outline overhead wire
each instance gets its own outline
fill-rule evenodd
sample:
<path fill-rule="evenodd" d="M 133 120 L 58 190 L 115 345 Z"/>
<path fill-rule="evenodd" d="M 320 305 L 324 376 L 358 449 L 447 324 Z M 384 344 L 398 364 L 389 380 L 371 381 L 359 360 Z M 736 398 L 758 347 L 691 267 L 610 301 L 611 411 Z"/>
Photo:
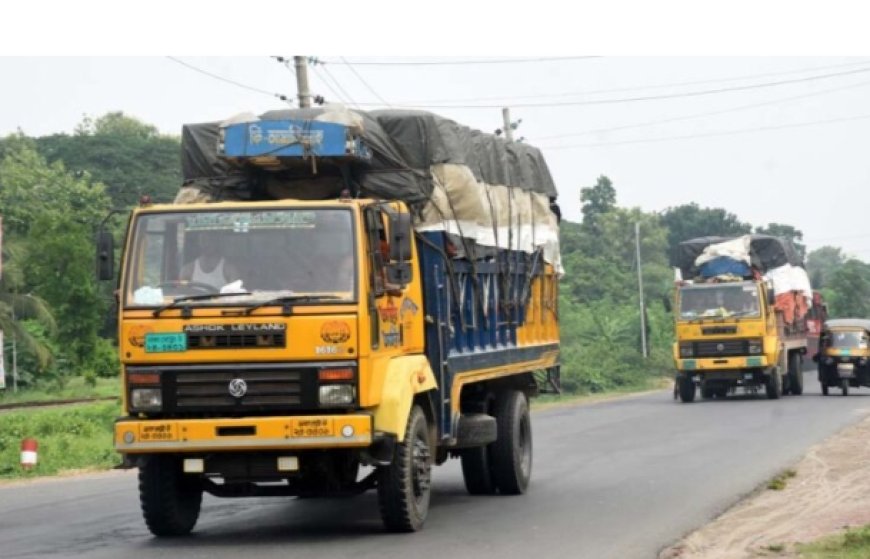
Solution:
<path fill-rule="evenodd" d="M 288 103 L 292 103 L 286 95 L 272 92 L 245 84 L 237 81 L 208 71 L 188 63 L 172 56 L 167 56 L 168 59 L 199 73 L 244 89 L 277 98 Z"/>
<path fill-rule="evenodd" d="M 870 67 L 863 67 L 858 69 L 776 81 L 712 89 L 657 95 L 652 95 L 624 98 L 546 102 L 534 103 L 512 103 L 511 107 L 523 108 L 546 107 L 584 106 L 628 103 L 703 96 L 732 92 L 774 87 L 785 85 L 815 81 L 843 76 L 870 72 Z M 423 107 L 431 108 L 474 109 L 486 109 L 501 108 L 505 104 L 476 104 L 472 105 L 456 104 L 437 104 L 417 105 L 395 104 L 395 106 L 405 108 Z M 374 103 L 358 103 L 358 105 L 371 105 Z"/>
<path fill-rule="evenodd" d="M 452 65 L 468 65 L 501 64 L 526 63 L 580 60 L 603 58 L 600 56 L 568 56 L 566 57 L 540 57 L 507 59 L 503 58 L 483 59 L 425 61 L 392 60 L 394 61 L 354 61 L 353 64 L 375 66 L 429 66 Z M 342 58 L 341 62 L 337 61 L 323 60 L 323 64 L 351 64 Z"/>
<path fill-rule="evenodd" d="M 541 148 L 548 150 L 557 150 L 583 148 L 603 147 L 636 144 L 653 143 L 702 138 L 728 136 L 755 132 L 776 130 L 826 124 L 870 119 L 870 114 L 854 116 L 778 125 L 708 133 L 692 134 L 664 137 L 608 142 L 555 146 Z"/>
<path fill-rule="evenodd" d="M 870 85 L 870 81 L 863 81 L 854 84 L 793 96 L 756 103 L 741 105 L 720 110 L 692 114 L 663 119 L 606 128 L 594 129 L 570 133 L 535 137 L 531 139 L 536 141 L 567 138 L 606 133 L 689 120 L 730 113 L 789 102 L 862 87 Z"/>
<path fill-rule="evenodd" d="M 583 95 L 593 95 L 611 93 L 618 93 L 656 89 L 663 89 L 686 86 L 725 82 L 742 81 L 786 75 L 798 74 L 845 67 L 864 66 L 870 63 L 870 59 L 864 59 L 857 62 L 820 66 L 777 72 L 770 72 L 720 78 L 635 86 L 593 90 L 585 90 L 550 94 L 544 93 L 529 95 L 478 96 L 465 98 L 434 99 L 420 100 L 406 100 L 401 103 L 425 105 L 431 103 L 448 103 L 503 100 L 509 104 L 513 100 L 551 98 L 560 97 L 569 97 Z"/>
<path fill-rule="evenodd" d="M 350 103 L 359 107 L 360 105 L 353 100 L 352 96 L 348 93 L 337 79 L 331 73 L 326 65 L 322 65 L 324 73 L 332 80 L 337 87 L 347 98 Z M 316 63 L 312 66 L 316 68 L 318 64 Z"/>
<path fill-rule="evenodd" d="M 357 71 L 352 64 L 346 61 L 345 57 L 339 57 L 347 66 L 351 71 L 359 80 L 372 94 L 386 105 L 386 106 L 391 107 L 392 105 L 387 101 L 379 94 L 372 87 Z"/>

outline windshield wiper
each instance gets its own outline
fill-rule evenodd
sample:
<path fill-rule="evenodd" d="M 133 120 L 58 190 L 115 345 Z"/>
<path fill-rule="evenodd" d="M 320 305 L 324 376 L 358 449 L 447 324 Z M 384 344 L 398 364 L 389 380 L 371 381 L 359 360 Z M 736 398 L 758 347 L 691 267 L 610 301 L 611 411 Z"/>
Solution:
<path fill-rule="evenodd" d="M 344 298 L 332 295 L 292 295 L 287 296 L 278 297 L 261 302 L 246 309 L 245 315 L 249 316 L 257 309 L 267 306 L 283 304 L 282 314 L 290 314 L 290 303 L 306 302 L 322 300 L 336 300 Z"/>
<path fill-rule="evenodd" d="M 234 293 L 216 293 L 182 296 L 174 299 L 171 303 L 165 305 L 153 311 L 153 316 L 158 317 L 163 311 L 177 307 L 177 305 L 184 302 L 214 299 L 235 296 L 246 296 L 252 294 L 249 292 L 238 292 Z"/>

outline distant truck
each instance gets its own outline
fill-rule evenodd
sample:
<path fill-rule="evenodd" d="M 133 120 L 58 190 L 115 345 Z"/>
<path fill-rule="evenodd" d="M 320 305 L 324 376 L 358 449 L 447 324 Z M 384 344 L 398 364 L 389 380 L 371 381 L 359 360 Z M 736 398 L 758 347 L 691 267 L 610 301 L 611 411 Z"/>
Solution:
<path fill-rule="evenodd" d="M 123 249 L 119 293 L 120 341 L 124 415 L 115 424 L 115 447 L 128 464 L 138 466 L 141 507 L 147 527 L 157 536 L 183 535 L 195 528 L 203 492 L 222 497 L 351 495 L 376 488 L 384 526 L 393 531 L 419 531 L 427 517 L 432 481 L 431 466 L 459 456 L 467 490 L 473 494 L 520 494 L 527 490 L 533 465 L 529 397 L 559 388 L 558 225 L 554 212 L 555 188 L 539 150 L 480 133 L 429 113 L 406 111 L 355 112 L 333 109 L 277 111 L 227 122 L 185 126 L 182 143 L 185 185 L 174 204 L 143 205 L 132 212 Z M 98 249 L 100 276 L 111 277 L 112 238 L 101 232 Z"/>
<path fill-rule="evenodd" d="M 808 339 L 806 299 L 809 283 L 796 252 L 787 240 L 754 234 L 735 241 L 745 246 L 745 259 L 735 259 L 730 256 L 716 256 L 715 247 L 730 240 L 721 238 L 700 238 L 681 243 L 680 252 L 675 258 L 681 276 L 692 280 L 677 282 L 675 296 L 675 316 L 676 338 L 673 349 L 676 368 L 676 391 L 683 402 L 693 402 L 698 388 L 703 398 L 723 398 L 740 386 L 752 392 L 763 387 L 768 398 L 777 399 L 783 394 L 801 395 L 803 391 L 803 358 L 807 351 Z M 709 246 L 713 249 L 703 268 L 696 264 Z M 775 291 L 776 282 L 785 287 L 780 292 Z M 773 279 L 762 277 L 767 272 Z"/>

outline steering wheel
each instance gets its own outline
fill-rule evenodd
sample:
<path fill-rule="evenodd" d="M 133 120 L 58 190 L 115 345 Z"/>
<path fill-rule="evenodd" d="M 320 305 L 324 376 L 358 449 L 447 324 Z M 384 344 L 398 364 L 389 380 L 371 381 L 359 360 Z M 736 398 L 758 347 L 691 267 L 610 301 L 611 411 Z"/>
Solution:
<path fill-rule="evenodd" d="M 186 280 L 172 280 L 170 281 L 165 281 L 160 283 L 157 287 L 162 289 L 167 288 L 175 290 L 188 289 L 192 289 L 202 293 L 203 294 L 214 294 L 219 292 L 219 290 L 213 286 L 205 283 Z"/>

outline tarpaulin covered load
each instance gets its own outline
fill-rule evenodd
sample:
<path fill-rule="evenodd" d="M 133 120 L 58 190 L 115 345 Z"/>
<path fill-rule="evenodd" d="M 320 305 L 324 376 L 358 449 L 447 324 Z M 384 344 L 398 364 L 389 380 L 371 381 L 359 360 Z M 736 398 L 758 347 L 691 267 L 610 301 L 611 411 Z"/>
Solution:
<path fill-rule="evenodd" d="M 769 270 L 788 264 L 795 266 L 801 266 L 803 262 L 791 242 L 785 239 L 767 235 L 754 234 L 736 238 L 714 237 L 702 237 L 681 242 L 672 256 L 672 265 L 679 267 L 684 277 L 688 278 L 697 276 L 699 272 L 698 267 L 705 262 L 703 258 L 699 265 L 697 261 L 709 246 L 745 238 L 749 238 L 749 264 L 763 273 Z"/>
<path fill-rule="evenodd" d="M 558 193 L 540 150 L 523 143 L 515 143 L 475 130 L 429 112 L 396 110 L 354 111 L 339 105 L 320 108 L 270 111 L 258 117 L 246 114 L 223 122 L 185 125 L 182 134 L 182 167 L 185 184 L 175 201 L 179 203 L 219 200 L 247 200 L 288 198 L 325 199 L 337 197 L 350 181 L 354 195 L 404 201 L 412 208 L 417 231 L 443 231 L 469 239 L 478 245 L 533 252 L 540 249 L 545 259 L 559 267 L 558 223 L 552 207 Z M 349 133 L 363 145 L 370 157 L 339 161 L 302 159 L 279 161 L 272 167 L 251 164 L 251 159 L 225 157 L 222 153 L 222 129 L 241 123 L 257 124 L 277 120 L 331 122 L 346 125 Z"/>

